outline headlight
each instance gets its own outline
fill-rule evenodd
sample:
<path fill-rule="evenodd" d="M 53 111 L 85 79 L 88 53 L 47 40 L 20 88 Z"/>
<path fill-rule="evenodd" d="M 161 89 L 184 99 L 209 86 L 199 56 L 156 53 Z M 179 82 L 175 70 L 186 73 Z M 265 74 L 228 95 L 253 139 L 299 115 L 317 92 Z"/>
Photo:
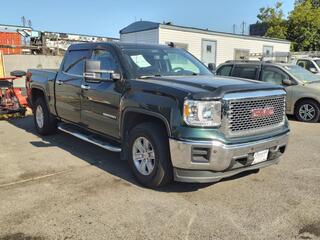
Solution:
<path fill-rule="evenodd" d="M 219 101 L 200 101 L 186 100 L 184 103 L 184 120 L 187 124 L 191 126 L 212 127 L 216 127 L 221 125 L 221 102 Z"/>

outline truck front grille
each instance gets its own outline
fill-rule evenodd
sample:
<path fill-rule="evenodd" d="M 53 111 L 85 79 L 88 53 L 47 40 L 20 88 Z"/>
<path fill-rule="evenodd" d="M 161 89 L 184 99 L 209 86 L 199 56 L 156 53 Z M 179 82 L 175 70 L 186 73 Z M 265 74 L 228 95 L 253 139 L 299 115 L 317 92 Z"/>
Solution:
<path fill-rule="evenodd" d="M 270 96 L 261 98 L 237 99 L 227 101 L 227 126 L 230 135 L 238 135 L 247 134 L 251 132 L 255 132 L 259 130 L 265 131 L 279 127 L 284 124 L 285 119 L 285 115 L 286 99 L 285 95 L 280 95 L 276 96 Z"/>

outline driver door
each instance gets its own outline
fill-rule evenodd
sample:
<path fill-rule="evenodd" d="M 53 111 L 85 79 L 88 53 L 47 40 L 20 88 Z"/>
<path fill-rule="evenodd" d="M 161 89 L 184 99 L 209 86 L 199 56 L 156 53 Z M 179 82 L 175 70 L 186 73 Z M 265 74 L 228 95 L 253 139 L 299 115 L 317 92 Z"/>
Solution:
<path fill-rule="evenodd" d="M 283 84 L 283 81 L 287 79 L 288 80 L 290 80 L 290 76 L 286 73 L 280 69 L 275 67 L 271 67 L 267 66 L 268 67 L 263 67 L 260 80 L 266 82 L 274 84 L 283 86 L 286 88 L 287 94 L 287 104 L 286 106 L 287 110 L 291 109 L 292 100 L 293 94 L 293 87 L 295 86 L 290 86 Z"/>
<path fill-rule="evenodd" d="M 81 86 L 82 90 L 81 96 L 81 116 L 82 124 L 91 129 L 103 134 L 113 137 L 118 138 L 119 134 L 119 126 L 118 122 L 119 116 L 119 110 L 121 95 L 121 91 L 119 85 L 121 83 L 112 80 L 109 73 L 103 73 L 101 77 L 105 79 L 109 79 L 111 80 L 96 81 L 92 81 L 89 79 L 84 78 Z M 101 70 L 112 71 L 119 73 L 120 71 L 119 63 L 111 49 L 97 49 L 92 52 L 91 60 L 100 61 Z"/>

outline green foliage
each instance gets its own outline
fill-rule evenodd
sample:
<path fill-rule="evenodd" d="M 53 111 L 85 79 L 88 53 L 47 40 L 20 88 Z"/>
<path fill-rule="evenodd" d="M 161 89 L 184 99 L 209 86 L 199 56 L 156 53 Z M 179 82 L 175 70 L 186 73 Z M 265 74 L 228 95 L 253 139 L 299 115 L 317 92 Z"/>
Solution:
<path fill-rule="evenodd" d="M 320 0 L 295 0 L 294 10 L 290 12 L 287 19 L 285 19 L 284 14 L 282 10 L 282 3 L 278 1 L 274 7 L 265 7 L 261 8 L 259 14 L 257 15 L 258 23 L 265 24 L 267 25 L 267 30 L 264 36 L 290 40 L 292 43 L 292 50 L 297 51 L 320 51 Z"/>
<path fill-rule="evenodd" d="M 301 0 L 296 2 L 294 10 L 290 14 L 288 20 L 288 40 L 293 41 L 292 47 L 294 51 L 312 51 L 310 50 L 319 51 L 320 49 L 320 12 L 319 1 L 309 0 Z"/>
<path fill-rule="evenodd" d="M 267 30 L 265 36 L 268 37 L 276 38 L 285 39 L 287 34 L 287 29 L 286 22 L 284 18 L 284 14 L 281 8 L 282 8 L 282 4 L 281 2 L 277 2 L 275 6 L 276 7 L 266 7 L 260 8 L 260 12 L 257 16 L 258 20 L 259 19 L 258 23 L 263 23 L 267 25 Z"/>

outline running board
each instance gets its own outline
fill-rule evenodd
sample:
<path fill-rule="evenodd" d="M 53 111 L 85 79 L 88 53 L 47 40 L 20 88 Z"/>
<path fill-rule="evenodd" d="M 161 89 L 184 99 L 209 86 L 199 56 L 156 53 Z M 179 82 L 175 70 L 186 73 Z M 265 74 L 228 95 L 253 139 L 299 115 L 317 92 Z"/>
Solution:
<path fill-rule="evenodd" d="M 91 135 L 87 135 L 75 129 L 73 129 L 66 124 L 62 124 L 57 128 L 60 130 L 71 135 L 80 139 L 98 146 L 109 151 L 116 152 L 121 152 L 121 148 L 114 146 L 105 141 L 100 140 L 96 139 Z"/>

